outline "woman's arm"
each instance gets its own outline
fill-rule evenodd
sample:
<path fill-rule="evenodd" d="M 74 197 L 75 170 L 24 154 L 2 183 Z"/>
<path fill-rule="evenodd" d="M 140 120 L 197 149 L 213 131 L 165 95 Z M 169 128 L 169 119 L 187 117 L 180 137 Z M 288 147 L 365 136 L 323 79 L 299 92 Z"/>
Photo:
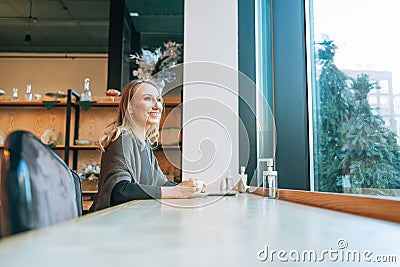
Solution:
<path fill-rule="evenodd" d="M 161 198 L 161 187 L 158 186 L 144 185 L 139 184 L 128 181 L 121 181 L 115 185 L 112 191 L 110 203 L 112 205 L 116 205 L 127 202 L 132 200 L 143 199 Z"/>
<path fill-rule="evenodd" d="M 196 190 L 196 186 L 195 182 L 184 181 L 183 183 L 179 184 L 170 181 L 166 182 L 163 187 L 147 185 L 142 185 L 134 183 L 127 181 L 121 181 L 115 185 L 112 191 L 111 198 L 111 205 L 116 205 L 137 199 L 166 198 L 192 198 Z"/>

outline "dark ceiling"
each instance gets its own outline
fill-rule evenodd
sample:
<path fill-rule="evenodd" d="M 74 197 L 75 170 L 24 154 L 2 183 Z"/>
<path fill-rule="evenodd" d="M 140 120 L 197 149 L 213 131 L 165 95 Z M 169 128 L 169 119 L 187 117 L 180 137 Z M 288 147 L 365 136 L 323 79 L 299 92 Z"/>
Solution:
<path fill-rule="evenodd" d="M 57 53 L 108 53 L 108 40 L 110 0 L 0 0 L 0 52 L 34 52 Z M 138 16 L 131 16 L 136 31 L 140 33 L 140 45 L 152 48 L 159 46 L 170 39 L 179 42 L 183 42 L 183 24 L 184 0 L 125 0 L 128 13 L 136 13 Z M 29 32 L 32 38 L 31 42 L 25 42 L 25 36 Z M 32 1 L 32 9 L 29 8 Z"/>

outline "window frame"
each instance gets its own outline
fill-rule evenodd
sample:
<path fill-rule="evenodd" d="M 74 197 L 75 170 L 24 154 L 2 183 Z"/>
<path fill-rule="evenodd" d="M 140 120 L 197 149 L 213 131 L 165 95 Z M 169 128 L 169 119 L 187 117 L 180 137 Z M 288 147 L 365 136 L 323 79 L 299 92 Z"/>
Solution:
<path fill-rule="evenodd" d="M 310 117 L 312 113 L 311 82 L 315 75 L 312 70 L 312 54 L 309 49 L 312 49 L 310 39 L 311 34 L 306 18 L 310 15 L 309 0 L 269 0 L 271 4 L 272 15 L 272 61 L 273 82 L 272 84 L 274 113 L 277 131 L 277 152 L 276 156 L 278 175 L 279 199 L 329 209 L 396 222 L 400 222 L 400 215 L 396 215 L 393 210 L 400 210 L 400 201 L 376 196 L 354 195 L 342 193 L 315 192 L 313 182 L 313 146 L 311 138 L 313 129 Z M 262 188 L 256 188 L 253 192 L 262 196 Z M 244 52 L 239 50 L 239 54 Z"/>
<path fill-rule="evenodd" d="M 305 21 L 305 4 L 304 0 L 271 0 L 272 4 L 273 28 L 273 55 L 274 61 L 273 65 L 274 83 L 274 113 L 277 133 L 276 164 L 278 172 L 278 184 L 279 188 L 302 190 L 310 191 L 310 169 L 309 132 L 307 80 L 307 61 Z"/>

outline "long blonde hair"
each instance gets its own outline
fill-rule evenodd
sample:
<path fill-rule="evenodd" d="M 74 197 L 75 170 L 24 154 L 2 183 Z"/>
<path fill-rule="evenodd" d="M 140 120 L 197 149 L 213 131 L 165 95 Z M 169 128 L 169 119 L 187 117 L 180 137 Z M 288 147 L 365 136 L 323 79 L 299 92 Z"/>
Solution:
<path fill-rule="evenodd" d="M 106 127 L 105 131 L 105 135 L 99 139 L 99 143 L 100 149 L 104 152 L 106 147 L 112 142 L 118 139 L 121 133 L 122 129 L 131 130 L 124 125 L 126 121 L 125 115 L 131 102 L 134 95 L 141 84 L 146 83 L 150 84 L 158 89 L 156 84 L 150 81 L 146 80 L 132 80 L 123 88 L 120 103 L 117 112 L 117 117 L 115 121 Z M 159 123 L 151 125 L 146 131 L 145 136 L 145 141 L 149 142 L 152 147 L 156 146 L 158 145 L 159 131 Z"/>

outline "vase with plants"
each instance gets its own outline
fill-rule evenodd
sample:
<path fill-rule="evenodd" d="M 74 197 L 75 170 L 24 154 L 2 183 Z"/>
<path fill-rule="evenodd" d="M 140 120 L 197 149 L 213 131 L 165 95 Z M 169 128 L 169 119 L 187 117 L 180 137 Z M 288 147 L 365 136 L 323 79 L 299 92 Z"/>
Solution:
<path fill-rule="evenodd" d="M 171 82 L 175 80 L 175 73 L 171 70 L 178 62 L 181 58 L 181 52 L 182 44 L 176 43 L 178 42 L 169 41 L 164 43 L 162 48 L 160 47 L 153 51 L 142 49 L 141 54 L 130 55 L 130 58 L 135 60 L 135 62 L 138 66 L 138 68 L 132 72 L 133 76 L 145 80 L 151 80 L 159 86 L 159 88 L 163 88 L 165 82 Z"/>
<path fill-rule="evenodd" d="M 92 191 L 97 190 L 98 186 L 98 181 L 100 174 L 100 165 L 96 163 L 91 163 L 93 164 L 88 164 L 84 166 L 81 173 L 80 172 L 80 176 L 82 180 L 82 190 L 85 191 Z"/>

